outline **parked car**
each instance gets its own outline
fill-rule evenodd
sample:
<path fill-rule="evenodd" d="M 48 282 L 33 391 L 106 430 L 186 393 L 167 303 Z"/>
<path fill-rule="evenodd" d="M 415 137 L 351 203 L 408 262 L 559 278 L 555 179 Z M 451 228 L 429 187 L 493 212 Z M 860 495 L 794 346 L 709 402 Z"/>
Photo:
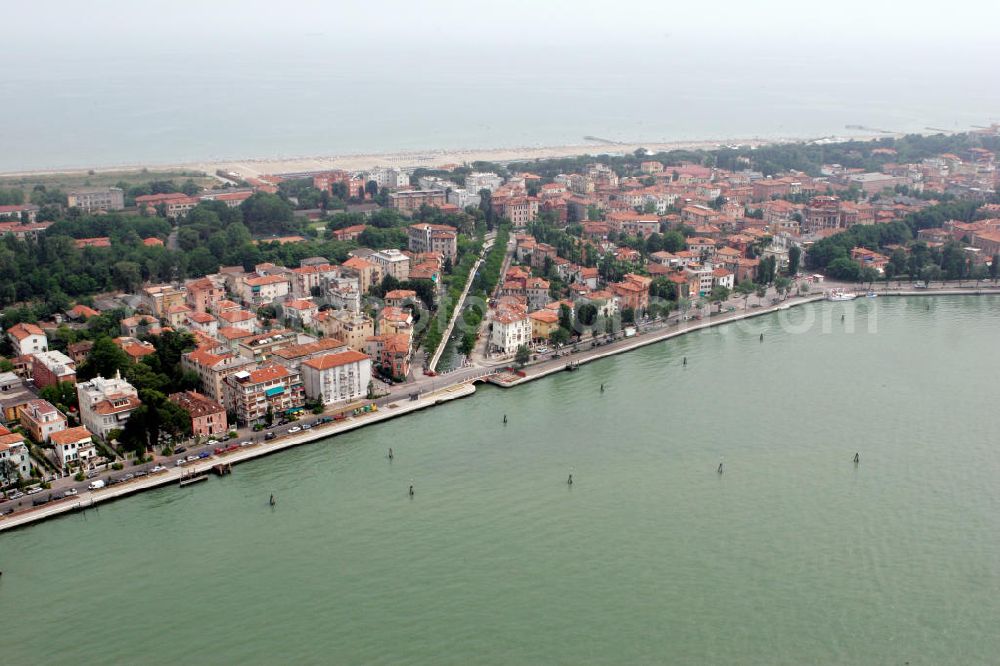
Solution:
<path fill-rule="evenodd" d="M 178 446 L 174 451 L 179 454 L 179 453 L 183 453 L 187 451 L 187 447 L 183 446 Z"/>
<path fill-rule="evenodd" d="M 303 423 L 301 427 L 302 430 L 307 430 L 311 429 L 312 426 L 311 425 L 307 423 Z"/>
<path fill-rule="evenodd" d="M 186 459 L 187 462 L 191 462 L 195 461 L 199 459 L 199 456 L 193 455 L 188 455 Z"/>
<path fill-rule="evenodd" d="M 249 440 L 245 440 L 245 441 L 240 442 L 240 446 L 243 447 L 252 446 L 253 442 Z"/>
<path fill-rule="evenodd" d="M 26 491 L 26 494 L 30 496 L 41 492 L 44 490 L 41 486 L 37 486 L 32 488 L 31 488 Z"/>
<path fill-rule="evenodd" d="M 151 469 L 151 473 L 157 473 L 163 471 L 167 469 L 165 466 L 161 465 L 158 464 Z"/>
<path fill-rule="evenodd" d="M 15 500 L 24 497 L 24 493 L 16 490 L 14 490 L 8 494 L 8 500 Z"/>
<path fill-rule="evenodd" d="M 64 497 L 69 497 L 76 496 L 78 493 L 77 489 L 73 488 L 71 488 L 64 491 L 63 496 Z"/>
<path fill-rule="evenodd" d="M 105 487 L 105 481 L 101 479 L 98 479 L 93 481 L 88 485 L 88 489 L 94 491 L 92 490 L 97 490 Z"/>
<path fill-rule="evenodd" d="M 211 456 L 210 452 L 206 450 L 204 450 L 196 457 L 199 459 L 203 459 L 207 458 Z"/>
<path fill-rule="evenodd" d="M 288 430 L 288 434 L 296 433 L 302 430 L 301 429 L 301 428 L 297 426 L 294 426 Z"/>

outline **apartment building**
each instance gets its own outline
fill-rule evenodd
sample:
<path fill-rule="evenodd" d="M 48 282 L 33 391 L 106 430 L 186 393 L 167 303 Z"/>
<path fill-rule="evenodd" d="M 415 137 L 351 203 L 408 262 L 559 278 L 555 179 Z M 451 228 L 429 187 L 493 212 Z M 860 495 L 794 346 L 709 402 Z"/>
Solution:
<path fill-rule="evenodd" d="M 410 258 L 399 250 L 390 248 L 381 250 L 372 254 L 369 258 L 370 261 L 379 267 L 381 276 L 389 275 L 400 281 L 405 281 L 409 278 Z"/>
<path fill-rule="evenodd" d="M 269 411 L 275 417 L 286 416 L 301 410 L 304 404 L 305 396 L 300 374 L 277 363 L 272 363 L 253 370 L 240 370 L 226 377 L 224 385 L 225 401 L 226 408 L 235 413 L 237 421 L 241 425 L 251 425 L 264 421 Z"/>
<path fill-rule="evenodd" d="M 202 347 L 183 355 L 181 361 L 182 369 L 196 373 L 199 377 L 203 393 L 212 400 L 219 402 L 224 402 L 224 386 L 225 378 L 229 375 L 253 365 L 254 361 L 249 358 L 227 351 L 222 351 L 221 345 L 216 348 L 210 348 Z"/>
<path fill-rule="evenodd" d="M 47 338 L 43 330 L 35 324 L 27 323 L 18 323 L 8 329 L 7 334 L 14 348 L 16 355 L 23 356 L 47 351 L 48 347 Z"/>
<path fill-rule="evenodd" d="M 51 436 L 51 443 L 57 463 L 62 469 L 78 465 L 85 466 L 90 459 L 97 457 L 97 451 L 93 439 L 93 434 L 83 425 L 58 431 Z"/>
<path fill-rule="evenodd" d="M 331 337 L 344 342 L 349 348 L 359 351 L 365 351 L 365 340 L 375 333 L 375 323 L 371 317 L 363 313 L 342 310 L 327 310 L 316 314 L 315 325 L 324 336 Z"/>
<path fill-rule="evenodd" d="M 228 422 L 225 408 L 219 403 L 196 391 L 186 391 L 169 395 L 169 400 L 187 411 L 191 420 L 192 434 L 197 437 L 224 437 L 228 432 Z"/>
<path fill-rule="evenodd" d="M 346 351 L 325 355 L 310 359 L 302 363 L 301 370 L 306 396 L 314 400 L 318 400 L 325 405 L 345 402 L 365 397 L 371 380 L 371 359 L 365 354 L 352 349 Z"/>
<path fill-rule="evenodd" d="M 48 401 L 41 399 L 35 399 L 28 402 L 22 409 L 20 415 L 20 423 L 34 441 L 41 444 L 48 443 L 53 433 L 66 429 L 67 425 L 67 417 Z"/>
<path fill-rule="evenodd" d="M 451 226 L 425 223 L 418 223 L 408 227 L 408 246 L 411 251 L 417 253 L 427 253 L 432 252 L 441 254 L 445 258 L 455 260 L 457 256 L 457 231 Z"/>
<path fill-rule="evenodd" d="M 33 354 L 32 359 L 32 377 L 38 389 L 56 385 L 61 382 L 76 383 L 76 363 L 64 353 L 52 350 Z"/>
<path fill-rule="evenodd" d="M 77 384 L 77 391 L 81 421 L 88 430 L 104 440 L 112 430 L 123 429 L 129 417 L 141 404 L 136 389 L 121 377 L 119 372 L 115 377 L 109 379 L 98 376 L 87 382 Z"/>
<path fill-rule="evenodd" d="M 79 208 L 87 212 L 113 211 L 124 209 L 124 192 L 121 188 L 110 187 L 108 188 L 90 188 L 74 190 L 68 193 L 67 198 L 68 208 Z"/>

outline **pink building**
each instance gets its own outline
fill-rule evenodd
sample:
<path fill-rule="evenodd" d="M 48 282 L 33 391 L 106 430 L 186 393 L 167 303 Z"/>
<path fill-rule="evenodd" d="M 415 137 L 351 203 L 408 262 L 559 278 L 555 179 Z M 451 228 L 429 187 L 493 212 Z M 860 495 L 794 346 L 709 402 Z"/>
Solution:
<path fill-rule="evenodd" d="M 170 400 L 188 412 L 190 416 L 193 436 L 200 437 L 218 437 L 226 435 L 228 431 L 228 426 L 226 412 L 223 406 L 200 393 L 193 391 L 187 391 L 169 395 Z"/>

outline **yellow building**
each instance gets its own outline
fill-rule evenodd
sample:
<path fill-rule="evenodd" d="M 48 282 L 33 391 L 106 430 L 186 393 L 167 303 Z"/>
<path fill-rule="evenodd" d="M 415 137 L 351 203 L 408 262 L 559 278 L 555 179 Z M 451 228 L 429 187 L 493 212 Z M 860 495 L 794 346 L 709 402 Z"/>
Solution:
<path fill-rule="evenodd" d="M 544 309 L 530 313 L 531 324 L 532 328 L 532 339 L 536 341 L 547 340 L 553 331 L 559 329 L 559 314 L 555 310 Z"/>

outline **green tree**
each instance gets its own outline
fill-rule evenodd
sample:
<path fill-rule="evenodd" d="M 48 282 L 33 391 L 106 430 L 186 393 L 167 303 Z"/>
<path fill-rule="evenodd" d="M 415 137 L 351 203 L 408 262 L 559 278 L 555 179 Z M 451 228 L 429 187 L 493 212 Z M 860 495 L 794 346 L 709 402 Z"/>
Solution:
<path fill-rule="evenodd" d="M 829 263 L 826 268 L 828 274 L 832 277 L 840 280 L 856 282 L 860 280 L 861 274 L 861 269 L 856 262 L 845 256 L 836 259 Z"/>
<path fill-rule="evenodd" d="M 589 328 L 595 324 L 598 314 L 598 309 L 593 303 L 582 303 L 576 307 L 576 320 L 582 328 Z"/>
<path fill-rule="evenodd" d="M 752 280 L 745 280 L 738 283 L 735 288 L 735 292 L 744 299 L 744 309 L 747 310 L 749 296 L 755 293 L 757 286 Z"/>
<path fill-rule="evenodd" d="M 530 351 L 526 345 L 520 345 L 516 351 L 514 359 L 516 364 L 520 367 L 524 367 L 530 359 Z"/>
<path fill-rule="evenodd" d="M 791 278 L 782 276 L 775 279 L 775 287 L 782 300 L 786 298 L 791 289 L 793 282 Z"/>
<path fill-rule="evenodd" d="M 56 384 L 47 386 L 38 391 L 41 398 L 51 403 L 63 412 L 73 411 L 77 409 L 78 405 L 78 400 L 75 383 L 70 382 L 59 382 Z"/>
<path fill-rule="evenodd" d="M 257 192 L 242 203 L 240 207 L 243 214 L 243 222 L 252 234 L 277 234 L 298 231 L 298 225 L 294 222 L 293 207 L 279 196 L 262 192 Z"/>
<path fill-rule="evenodd" d="M 712 289 L 709 295 L 709 301 L 717 306 L 717 311 L 721 311 L 722 303 L 728 299 L 730 295 L 730 289 L 723 285 L 717 283 Z"/>
<path fill-rule="evenodd" d="M 570 330 L 561 326 L 551 332 L 548 339 L 554 344 L 563 345 L 568 343 L 572 335 Z"/>
<path fill-rule="evenodd" d="M 802 258 L 802 250 L 800 250 L 798 245 L 792 245 L 788 250 L 788 275 L 794 275 L 799 272 L 799 262 Z"/>
<path fill-rule="evenodd" d="M 123 291 L 130 292 L 136 292 L 142 284 L 142 272 L 139 264 L 133 261 L 119 261 L 113 265 L 112 270 L 113 284 Z"/>
<path fill-rule="evenodd" d="M 566 304 L 564 303 L 559 306 L 559 326 L 567 330 L 567 331 L 572 330 L 573 316 L 572 309 Z"/>
<path fill-rule="evenodd" d="M 116 345 L 109 336 L 101 336 L 96 339 L 92 348 L 85 361 L 78 369 L 77 376 L 78 380 L 85 381 L 99 375 L 106 378 L 112 377 L 118 372 L 125 373 L 131 365 L 131 361 L 127 354 Z"/>

